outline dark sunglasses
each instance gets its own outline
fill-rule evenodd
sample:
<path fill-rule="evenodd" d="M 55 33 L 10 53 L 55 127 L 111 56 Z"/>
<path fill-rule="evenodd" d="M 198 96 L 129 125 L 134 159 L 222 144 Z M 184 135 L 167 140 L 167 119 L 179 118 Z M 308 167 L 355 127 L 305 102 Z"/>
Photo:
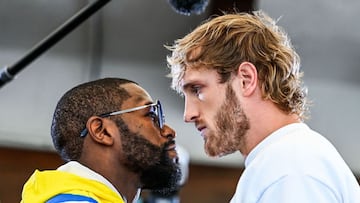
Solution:
<path fill-rule="evenodd" d="M 150 104 L 136 107 L 128 109 L 112 112 L 99 115 L 98 116 L 103 118 L 111 116 L 118 115 L 135 111 L 150 107 L 151 107 L 150 111 L 154 116 L 153 118 L 155 123 L 157 124 L 160 129 L 162 129 L 164 125 L 165 121 L 165 117 L 163 113 L 163 110 L 161 104 L 159 100 L 156 101 L 158 102 Z M 81 132 L 80 137 L 84 137 L 86 136 L 88 132 L 87 128 L 86 128 Z"/>

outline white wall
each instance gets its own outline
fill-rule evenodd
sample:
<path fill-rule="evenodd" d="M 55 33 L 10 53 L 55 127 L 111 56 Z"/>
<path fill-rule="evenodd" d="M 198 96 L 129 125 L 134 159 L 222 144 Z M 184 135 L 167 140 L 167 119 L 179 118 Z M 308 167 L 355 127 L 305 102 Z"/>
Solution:
<path fill-rule="evenodd" d="M 359 106 L 360 102 L 360 86 L 355 85 L 344 82 L 324 81 L 315 81 L 308 81 L 309 95 L 313 101 L 313 105 L 311 109 L 312 114 L 311 118 L 308 122 L 311 127 L 319 132 L 326 137 L 333 143 L 345 160 L 353 170 L 360 172 L 359 151 L 360 142 L 359 121 L 360 110 Z"/>

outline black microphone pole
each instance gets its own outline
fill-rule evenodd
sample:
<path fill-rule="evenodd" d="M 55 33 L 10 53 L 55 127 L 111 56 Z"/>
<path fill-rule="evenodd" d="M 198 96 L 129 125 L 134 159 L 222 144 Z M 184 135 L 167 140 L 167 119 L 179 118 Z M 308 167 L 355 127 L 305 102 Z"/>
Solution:
<path fill-rule="evenodd" d="M 13 79 L 17 73 L 18 73 L 39 56 L 59 41 L 89 17 L 111 0 L 97 0 L 91 4 L 87 5 L 72 17 L 64 23 L 49 35 L 37 44 L 21 59 L 11 66 L 5 66 L 0 72 L 0 88 L 7 83 Z"/>

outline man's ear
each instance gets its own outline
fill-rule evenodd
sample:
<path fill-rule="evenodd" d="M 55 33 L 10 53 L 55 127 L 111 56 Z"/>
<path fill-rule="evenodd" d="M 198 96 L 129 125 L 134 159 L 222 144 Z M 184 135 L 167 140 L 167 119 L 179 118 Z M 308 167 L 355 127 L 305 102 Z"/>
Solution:
<path fill-rule="evenodd" d="M 109 132 L 108 128 L 110 127 L 107 123 L 105 119 L 98 116 L 93 116 L 89 118 L 86 125 L 88 130 L 88 134 L 94 141 L 95 142 L 106 145 L 112 145 L 114 142 L 113 135 L 110 133 Z"/>
<path fill-rule="evenodd" d="M 249 96 L 255 92 L 258 82 L 257 70 L 256 68 L 252 63 L 248 62 L 244 62 L 240 64 L 238 69 L 237 76 L 240 80 L 241 83 L 240 86 L 241 87 L 243 96 Z"/>

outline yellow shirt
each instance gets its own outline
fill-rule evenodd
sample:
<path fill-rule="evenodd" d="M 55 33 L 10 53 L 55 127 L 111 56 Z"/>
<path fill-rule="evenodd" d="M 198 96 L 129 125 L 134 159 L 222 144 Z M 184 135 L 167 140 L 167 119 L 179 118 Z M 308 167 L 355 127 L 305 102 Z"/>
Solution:
<path fill-rule="evenodd" d="M 93 199 L 100 203 L 125 203 L 121 196 L 106 185 L 98 181 L 85 178 L 79 176 L 71 173 L 57 170 L 40 171 L 36 170 L 25 184 L 23 190 L 22 195 L 22 199 L 21 203 L 43 203 L 55 196 L 59 194 L 69 194 L 82 195 Z"/>

